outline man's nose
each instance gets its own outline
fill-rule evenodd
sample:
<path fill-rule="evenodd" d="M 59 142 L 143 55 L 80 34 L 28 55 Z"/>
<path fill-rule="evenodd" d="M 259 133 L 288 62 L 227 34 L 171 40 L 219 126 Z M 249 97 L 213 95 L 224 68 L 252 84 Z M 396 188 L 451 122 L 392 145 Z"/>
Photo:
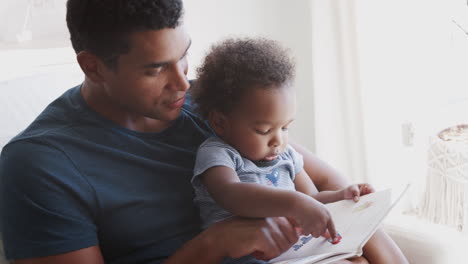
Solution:
<path fill-rule="evenodd" d="M 190 84 L 187 78 L 187 72 L 188 68 L 186 64 L 184 63 L 177 63 L 174 67 L 173 74 L 168 78 L 172 78 L 168 81 L 172 84 L 173 88 L 179 91 L 186 91 L 190 88 Z"/>

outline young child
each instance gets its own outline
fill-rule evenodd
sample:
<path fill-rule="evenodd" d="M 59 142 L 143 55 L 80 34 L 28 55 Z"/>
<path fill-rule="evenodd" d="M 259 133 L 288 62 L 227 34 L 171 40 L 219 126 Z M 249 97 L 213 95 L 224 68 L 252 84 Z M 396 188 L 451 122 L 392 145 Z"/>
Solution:
<path fill-rule="evenodd" d="M 302 156 L 288 144 L 288 130 L 295 117 L 295 95 L 293 87 L 294 64 L 286 51 L 273 41 L 261 38 L 229 39 L 213 47 L 197 72 L 198 76 L 191 91 L 193 100 L 200 114 L 207 119 L 217 136 L 207 139 L 198 149 L 192 182 L 204 227 L 234 215 L 246 217 L 264 217 L 285 216 L 292 220 L 302 231 L 304 235 L 312 234 L 316 237 L 322 234 L 314 227 L 319 212 L 327 209 L 320 203 L 328 203 L 344 199 L 358 200 L 360 195 L 364 195 L 373 191 L 372 187 L 366 184 L 352 185 L 338 191 L 329 191 L 319 192 L 303 168 Z"/>

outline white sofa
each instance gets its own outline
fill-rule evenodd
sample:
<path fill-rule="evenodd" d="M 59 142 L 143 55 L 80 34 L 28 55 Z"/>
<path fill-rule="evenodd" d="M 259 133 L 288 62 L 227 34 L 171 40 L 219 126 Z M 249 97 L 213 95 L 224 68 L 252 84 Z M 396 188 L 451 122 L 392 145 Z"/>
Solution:
<path fill-rule="evenodd" d="M 437 264 L 468 263 L 467 255 L 468 245 L 468 235 L 464 235 L 452 228 L 431 223 L 414 216 L 404 215 L 397 213 L 386 218 L 382 227 L 392 238 L 399 246 L 411 264 Z"/>
<path fill-rule="evenodd" d="M 69 64 L 60 66 L 49 67 L 44 71 L 33 73 L 27 76 L 16 77 L 12 79 L 5 79 L 0 81 L 0 113 L 1 111 L 0 121 L 2 128 L 0 132 L 0 149 L 15 135 L 27 126 L 42 110 L 45 106 L 69 88 L 73 87 L 82 81 L 83 75 L 76 65 Z M 468 240 L 453 230 L 432 224 L 423 222 L 414 217 L 398 216 L 388 217 L 383 226 L 384 230 L 392 236 L 412 264 L 436 264 L 459 263 L 468 263 L 466 259 L 468 247 Z M 3 259 L 0 264 L 8 263 Z M 465 260 L 461 259 L 464 255 Z"/>

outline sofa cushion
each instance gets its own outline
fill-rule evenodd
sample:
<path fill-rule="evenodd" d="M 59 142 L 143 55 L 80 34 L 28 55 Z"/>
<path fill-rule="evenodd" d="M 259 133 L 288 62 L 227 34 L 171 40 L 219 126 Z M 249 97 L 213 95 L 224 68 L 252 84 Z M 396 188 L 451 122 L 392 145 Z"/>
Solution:
<path fill-rule="evenodd" d="M 29 125 L 40 112 L 51 102 L 65 91 L 83 81 L 83 74 L 77 65 L 61 65 L 48 68 L 46 73 L 35 73 L 28 76 L 24 76 L 0 81 L 0 90 L 3 94 L 0 97 L 0 113 L 4 113 L 0 117 L 0 121 L 2 125 L 2 129 L 0 129 L 0 149 L 13 137 Z"/>
<path fill-rule="evenodd" d="M 466 258 L 466 245 L 468 245 L 468 235 L 451 228 L 441 225 L 428 222 L 415 216 L 403 215 L 399 215 L 386 218 L 383 227 L 385 232 L 391 236 L 403 252 L 411 264 L 438 264 L 457 263 Z"/>

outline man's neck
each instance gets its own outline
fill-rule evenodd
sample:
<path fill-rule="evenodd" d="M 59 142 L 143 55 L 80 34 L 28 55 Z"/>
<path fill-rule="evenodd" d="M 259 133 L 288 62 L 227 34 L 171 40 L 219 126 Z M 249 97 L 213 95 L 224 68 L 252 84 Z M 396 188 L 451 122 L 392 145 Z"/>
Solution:
<path fill-rule="evenodd" d="M 125 128 L 135 131 L 140 132 L 153 133 L 160 132 L 166 129 L 170 126 L 171 122 L 163 121 L 147 117 L 130 112 L 111 101 L 101 88 L 95 84 L 85 79 L 85 80 L 81 88 L 81 94 L 88 106 L 103 117 Z"/>

